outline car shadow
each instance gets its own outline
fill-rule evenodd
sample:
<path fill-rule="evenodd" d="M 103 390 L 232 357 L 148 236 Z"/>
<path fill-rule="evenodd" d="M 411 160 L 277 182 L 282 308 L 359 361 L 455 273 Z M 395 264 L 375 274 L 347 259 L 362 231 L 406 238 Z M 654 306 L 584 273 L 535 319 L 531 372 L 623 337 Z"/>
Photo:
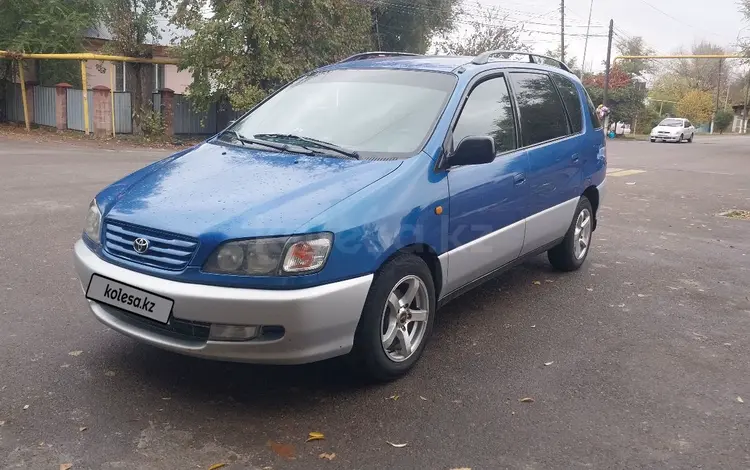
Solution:
<path fill-rule="evenodd" d="M 382 398 L 382 389 L 388 389 L 390 385 L 369 382 L 353 371 L 347 358 L 342 357 L 311 364 L 291 366 L 275 366 L 213 361 L 185 356 L 166 351 L 125 338 L 117 339 L 127 343 L 124 348 L 108 347 L 102 352 L 108 367 L 116 368 L 149 388 L 185 401 L 196 403 L 231 401 L 268 409 L 282 405 L 293 404 L 295 408 L 314 407 L 319 400 L 348 396 L 354 393 L 373 393 Z M 523 289 L 532 288 L 532 279 L 558 277 L 559 273 L 553 271 L 544 258 L 532 259 L 452 301 L 438 311 L 431 342 L 422 361 L 429 360 L 438 364 L 443 361 L 435 358 L 443 352 L 439 343 L 458 327 L 469 334 L 479 333 L 491 322 L 504 322 L 504 312 L 511 307 Z M 420 380 L 419 363 L 414 372 L 402 380 Z"/>

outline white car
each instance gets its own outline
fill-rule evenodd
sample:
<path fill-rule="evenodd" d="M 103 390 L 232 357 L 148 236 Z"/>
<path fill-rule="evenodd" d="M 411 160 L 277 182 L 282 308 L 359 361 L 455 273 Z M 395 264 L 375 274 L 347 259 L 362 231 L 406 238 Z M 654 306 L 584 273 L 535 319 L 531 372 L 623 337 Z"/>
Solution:
<path fill-rule="evenodd" d="M 679 143 L 685 140 L 692 143 L 695 132 L 695 128 L 687 119 L 677 118 L 667 118 L 662 121 L 657 126 L 653 128 L 650 134 L 650 141 L 655 143 L 658 139 L 667 142 L 675 142 Z"/>

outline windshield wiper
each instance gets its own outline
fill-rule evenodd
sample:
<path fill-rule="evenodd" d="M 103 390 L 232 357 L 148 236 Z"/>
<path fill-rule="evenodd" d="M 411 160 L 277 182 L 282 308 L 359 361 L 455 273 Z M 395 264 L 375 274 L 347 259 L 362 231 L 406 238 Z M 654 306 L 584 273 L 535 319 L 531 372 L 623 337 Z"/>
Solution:
<path fill-rule="evenodd" d="M 234 130 L 226 130 L 220 135 L 229 134 L 233 135 L 235 139 L 244 145 L 251 144 L 263 146 L 277 150 L 288 152 L 311 155 L 315 152 L 300 146 L 305 151 L 294 150 L 289 145 L 262 140 L 243 136 Z"/>
<path fill-rule="evenodd" d="M 323 141 L 309 137 L 300 136 L 292 134 L 257 134 L 253 137 L 260 138 L 287 139 L 301 141 L 323 149 L 329 150 L 351 158 L 359 160 L 360 156 L 358 152 L 350 150 L 335 144 L 329 142 Z M 308 149 L 310 147 L 303 147 Z"/>

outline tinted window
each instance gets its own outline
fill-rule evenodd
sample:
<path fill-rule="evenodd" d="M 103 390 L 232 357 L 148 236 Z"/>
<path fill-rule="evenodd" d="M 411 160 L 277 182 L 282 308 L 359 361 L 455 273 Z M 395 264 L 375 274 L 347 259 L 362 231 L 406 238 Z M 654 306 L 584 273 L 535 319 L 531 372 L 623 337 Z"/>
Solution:
<path fill-rule="evenodd" d="M 246 138 L 261 134 L 292 134 L 329 142 L 369 156 L 396 158 L 410 156 L 419 151 L 441 113 L 455 86 L 456 78 L 449 74 L 422 71 L 365 69 L 353 70 L 338 69 L 320 72 L 303 77 L 266 101 L 232 128 Z"/>
<path fill-rule="evenodd" d="M 500 77 L 485 81 L 476 86 L 471 92 L 454 129 L 454 146 L 458 145 L 462 139 L 468 136 L 491 136 L 494 140 L 497 153 L 511 150 L 516 148 L 515 126 L 508 88 L 504 78 Z"/>
<path fill-rule="evenodd" d="M 549 77 L 545 74 L 523 73 L 514 73 L 510 75 L 514 86 L 519 111 L 524 147 L 568 135 L 568 123 L 561 99 Z"/>
<path fill-rule="evenodd" d="M 692 124 L 688 121 L 685 122 L 685 127 L 688 128 L 692 126 Z"/>
<path fill-rule="evenodd" d="M 569 116 L 573 133 L 580 133 L 583 129 L 583 116 L 581 104 L 577 88 L 569 79 L 557 74 L 553 74 L 552 77 L 561 95 Z"/>
<path fill-rule="evenodd" d="M 591 122 L 594 128 L 598 129 L 602 127 L 602 124 L 596 111 L 596 109 L 588 93 L 584 91 L 587 102 L 588 111 Z"/>

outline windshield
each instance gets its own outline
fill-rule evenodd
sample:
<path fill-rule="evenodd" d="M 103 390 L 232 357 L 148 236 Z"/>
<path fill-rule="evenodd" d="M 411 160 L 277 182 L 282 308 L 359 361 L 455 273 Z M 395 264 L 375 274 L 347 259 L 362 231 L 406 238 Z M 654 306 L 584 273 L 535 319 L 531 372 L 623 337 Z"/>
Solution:
<path fill-rule="evenodd" d="M 682 127 L 683 125 L 683 121 L 678 119 L 664 119 L 659 125 L 659 126 L 672 127 Z"/>
<path fill-rule="evenodd" d="M 412 155 L 420 150 L 430 133 L 455 87 L 456 76 L 444 73 L 402 70 L 359 70 L 326 71 L 304 77 L 273 96 L 233 126 L 232 130 L 247 138 L 270 139 L 269 135 L 294 135 L 329 143 L 365 156 L 400 158 Z"/>

